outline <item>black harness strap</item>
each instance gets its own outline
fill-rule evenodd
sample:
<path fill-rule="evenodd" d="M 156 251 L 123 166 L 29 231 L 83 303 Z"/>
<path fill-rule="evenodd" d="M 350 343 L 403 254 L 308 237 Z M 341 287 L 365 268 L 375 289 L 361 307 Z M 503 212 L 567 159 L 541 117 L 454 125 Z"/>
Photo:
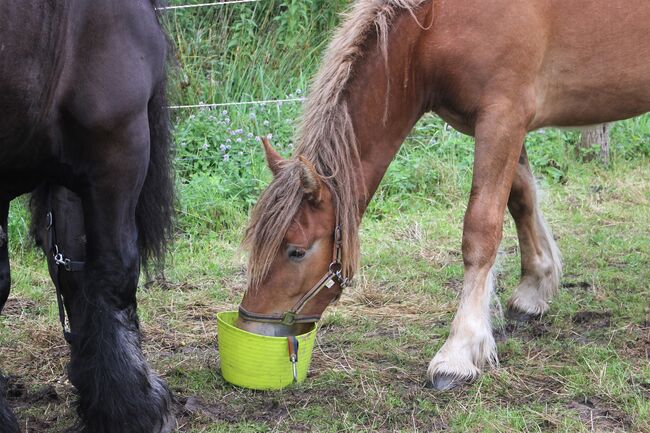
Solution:
<path fill-rule="evenodd" d="M 85 263 L 78 261 L 73 261 L 66 257 L 60 249 L 57 243 L 54 215 L 51 204 L 51 189 L 48 193 L 48 204 L 49 210 L 46 216 L 46 221 L 49 240 L 49 245 L 51 257 L 54 262 L 53 272 L 54 276 L 53 280 L 56 291 L 59 318 L 62 328 L 64 337 L 67 343 L 71 345 L 74 339 L 74 334 L 68 328 L 66 321 L 66 315 L 63 297 L 61 290 L 61 282 L 60 277 L 61 271 L 74 272 L 83 271 Z"/>

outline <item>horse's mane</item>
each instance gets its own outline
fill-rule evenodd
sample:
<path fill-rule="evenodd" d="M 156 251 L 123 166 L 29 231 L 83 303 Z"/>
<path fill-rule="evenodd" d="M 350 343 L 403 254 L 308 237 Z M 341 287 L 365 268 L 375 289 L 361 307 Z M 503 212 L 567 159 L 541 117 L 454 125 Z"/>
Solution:
<path fill-rule="evenodd" d="M 361 59 L 368 48 L 367 41 L 374 35 L 385 58 L 387 54 L 387 34 L 393 18 L 398 11 L 405 10 L 410 12 L 426 0 L 358 0 L 345 15 L 344 21 L 335 34 L 325 54 L 322 65 L 311 86 L 297 137 L 297 146 L 293 158 L 286 161 L 282 169 L 261 196 L 253 210 L 243 243 L 250 248 L 249 269 L 249 287 L 258 287 L 267 274 L 287 231 L 301 204 L 303 197 L 300 179 L 300 168 L 297 156 L 301 155 L 312 162 L 333 196 L 342 230 L 344 271 L 350 276 L 356 271 L 359 260 L 358 228 L 359 224 L 359 194 L 365 194 L 366 189 L 359 177 L 360 163 L 353 124 L 348 109 L 345 93 L 352 76 L 356 62 Z"/>

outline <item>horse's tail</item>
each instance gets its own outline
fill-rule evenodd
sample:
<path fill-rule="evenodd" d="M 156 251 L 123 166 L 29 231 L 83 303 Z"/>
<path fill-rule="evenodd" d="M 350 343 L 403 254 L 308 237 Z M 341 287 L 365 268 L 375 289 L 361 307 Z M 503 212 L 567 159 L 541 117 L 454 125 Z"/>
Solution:
<path fill-rule="evenodd" d="M 159 266 L 163 264 L 166 245 L 171 238 L 173 230 L 174 210 L 174 179 L 172 163 L 172 150 L 171 127 L 166 98 L 166 81 L 162 80 L 157 86 L 148 104 L 148 113 L 150 136 L 150 157 L 149 166 L 136 209 L 136 221 L 138 229 L 139 248 L 145 270 L 150 259 L 154 259 Z"/>

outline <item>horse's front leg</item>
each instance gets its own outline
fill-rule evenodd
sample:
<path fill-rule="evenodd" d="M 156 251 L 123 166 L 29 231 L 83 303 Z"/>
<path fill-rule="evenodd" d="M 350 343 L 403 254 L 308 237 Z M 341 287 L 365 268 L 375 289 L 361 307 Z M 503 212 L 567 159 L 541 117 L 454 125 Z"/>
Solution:
<path fill-rule="evenodd" d="M 542 214 L 537 201 L 535 180 L 530 169 L 525 147 L 520 157 L 508 202 L 508 208 L 515 221 L 519 241 L 521 257 L 521 281 L 508 302 L 507 317 L 514 320 L 523 321 L 540 316 L 548 310 L 548 303 L 558 289 L 562 270 L 561 256 L 548 226 Z"/>
<path fill-rule="evenodd" d="M 9 201 L 2 201 L 0 204 L 0 313 L 8 297 L 10 288 L 9 256 L 8 255 L 8 221 Z M 5 398 L 5 388 L 0 384 L 0 433 L 19 433 L 20 431 L 16 420 Z"/>
<path fill-rule="evenodd" d="M 78 412 L 89 432 L 113 433 L 152 433 L 169 432 L 173 427 L 170 393 L 163 381 L 150 369 L 143 355 L 140 344 L 140 332 L 136 308 L 136 289 L 139 277 L 140 263 L 135 211 L 148 166 L 149 154 L 149 131 L 147 118 L 143 116 L 124 128 L 117 128 L 110 134 L 90 134 L 88 138 L 96 152 L 95 165 L 89 174 L 89 185 L 81 192 L 86 232 L 86 259 L 83 288 L 72 304 L 71 324 L 73 332 L 72 357 L 69 369 L 70 380 L 79 391 Z"/>
<path fill-rule="evenodd" d="M 497 364 L 496 346 L 492 333 L 490 318 L 490 302 L 493 291 L 492 269 L 502 234 L 504 214 L 518 159 L 526 132 L 527 116 L 512 103 L 491 104 L 490 111 L 480 115 L 477 121 L 475 131 L 476 140 L 472 187 L 468 207 L 465 214 L 462 248 L 464 264 L 464 283 L 459 307 L 452 323 L 449 337 L 430 363 L 428 373 L 430 384 L 435 389 L 444 390 L 476 378 L 485 364 Z"/>
<path fill-rule="evenodd" d="M 10 267 L 8 251 L 8 223 L 9 201 L 0 202 L 0 312 L 1 312 L 8 298 L 10 291 L 10 286 L 11 282 L 10 277 Z"/>

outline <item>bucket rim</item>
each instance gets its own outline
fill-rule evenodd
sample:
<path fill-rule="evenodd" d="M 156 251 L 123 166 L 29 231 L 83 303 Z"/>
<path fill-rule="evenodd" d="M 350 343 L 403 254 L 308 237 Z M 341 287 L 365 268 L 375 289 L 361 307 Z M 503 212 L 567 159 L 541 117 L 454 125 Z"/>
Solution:
<path fill-rule="evenodd" d="M 237 310 L 231 310 L 227 311 L 224 311 L 217 313 L 217 320 L 219 325 L 224 327 L 230 331 L 240 334 L 248 338 L 254 338 L 267 341 L 281 341 L 286 344 L 286 337 L 267 336 L 250 332 L 237 327 L 225 320 L 225 317 L 236 316 L 239 314 Z M 312 337 L 316 332 L 318 327 L 316 323 L 314 323 L 309 331 L 295 336 L 297 338 L 303 339 Z"/>

